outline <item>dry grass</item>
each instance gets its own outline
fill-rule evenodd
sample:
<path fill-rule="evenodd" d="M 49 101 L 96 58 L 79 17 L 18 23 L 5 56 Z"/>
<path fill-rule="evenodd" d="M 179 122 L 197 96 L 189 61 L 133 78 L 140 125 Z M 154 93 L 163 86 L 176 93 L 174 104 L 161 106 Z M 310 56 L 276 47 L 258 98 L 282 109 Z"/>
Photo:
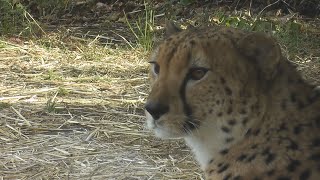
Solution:
<path fill-rule="evenodd" d="M 156 139 L 144 128 L 144 120 L 142 107 L 147 92 L 147 64 L 145 59 L 148 55 L 141 50 L 113 49 L 99 45 L 96 41 L 81 40 L 81 42 L 71 36 L 61 40 L 61 36 L 53 33 L 42 39 L 22 42 L 3 38 L 0 42 L 0 125 L 0 179 L 201 179 L 201 174 L 187 147 L 181 141 L 164 141 Z"/>
<path fill-rule="evenodd" d="M 38 40 L 25 40 L 13 38 L 0 38 L 0 179 L 202 179 L 202 175 L 191 154 L 183 142 L 175 140 L 165 141 L 154 138 L 144 127 L 145 120 L 142 107 L 148 90 L 147 65 L 147 53 L 139 49 L 112 48 L 99 44 L 98 39 L 90 40 L 81 38 L 62 33 L 52 33 Z M 320 74 L 319 44 L 312 44 L 308 46 L 306 41 L 304 49 L 300 45 L 295 48 L 304 52 L 290 53 L 290 59 L 296 63 L 307 79 L 316 84 L 320 84 L 319 78 Z M 288 44 L 283 43 L 282 48 L 289 51 Z"/>

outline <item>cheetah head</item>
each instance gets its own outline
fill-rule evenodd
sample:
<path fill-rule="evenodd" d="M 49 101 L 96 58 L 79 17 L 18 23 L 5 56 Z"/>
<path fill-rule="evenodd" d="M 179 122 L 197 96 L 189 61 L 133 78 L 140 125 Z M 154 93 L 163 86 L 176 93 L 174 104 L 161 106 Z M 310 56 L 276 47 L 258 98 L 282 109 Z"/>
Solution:
<path fill-rule="evenodd" d="M 179 138 L 188 136 L 203 131 L 204 128 L 210 131 L 227 131 L 231 124 L 245 124 L 246 118 L 254 115 L 253 111 L 263 99 L 263 94 L 271 84 L 273 79 L 279 72 L 277 67 L 281 58 L 281 54 L 279 46 L 274 39 L 263 33 L 250 33 L 231 28 L 223 27 L 217 27 L 202 29 L 193 28 L 186 30 L 182 30 L 178 28 L 172 23 L 168 23 L 166 29 L 166 38 L 155 50 L 150 60 L 151 68 L 151 91 L 149 95 L 145 106 L 148 128 L 154 131 L 155 135 L 162 138 Z M 263 108 L 259 106 L 260 110 L 259 114 L 263 113 Z M 241 132 L 241 127 L 237 131 Z"/>

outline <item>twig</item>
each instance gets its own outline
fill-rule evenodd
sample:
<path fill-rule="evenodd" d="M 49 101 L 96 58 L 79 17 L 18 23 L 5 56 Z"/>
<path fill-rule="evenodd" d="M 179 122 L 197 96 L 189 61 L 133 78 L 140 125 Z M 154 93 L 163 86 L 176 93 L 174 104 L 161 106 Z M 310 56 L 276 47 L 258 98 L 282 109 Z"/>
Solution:
<path fill-rule="evenodd" d="M 19 112 L 12 106 L 11 105 L 11 109 L 14 110 L 17 115 L 22 119 L 23 119 L 26 124 L 26 125 L 30 127 L 31 125 L 29 121 L 23 116 L 22 116 L 20 112 Z"/>

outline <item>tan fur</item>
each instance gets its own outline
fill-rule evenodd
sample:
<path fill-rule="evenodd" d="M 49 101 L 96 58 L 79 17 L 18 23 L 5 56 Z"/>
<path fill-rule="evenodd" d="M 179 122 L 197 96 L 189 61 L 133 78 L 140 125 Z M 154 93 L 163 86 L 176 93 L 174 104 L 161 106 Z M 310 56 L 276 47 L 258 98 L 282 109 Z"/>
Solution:
<path fill-rule="evenodd" d="M 160 73 L 151 75 L 152 87 L 146 106 L 157 103 L 166 105 L 169 109 L 156 120 L 147 112 L 149 127 L 154 130 L 157 136 L 164 138 L 184 138 L 194 152 L 205 174 L 207 179 L 217 180 L 262 179 L 294 180 L 305 179 L 320 179 L 320 94 L 318 89 L 302 80 L 301 76 L 281 53 L 280 47 L 274 39 L 266 34 L 247 32 L 236 29 L 221 27 L 185 30 L 180 32 L 176 27 L 171 26 L 168 37 L 156 50 L 151 60 L 157 63 L 160 68 Z M 202 67 L 210 69 L 203 78 L 197 81 L 191 80 L 184 81 L 191 67 Z M 186 125 L 188 121 L 196 125 L 192 128 Z M 190 108 L 191 115 L 186 114 L 186 106 Z"/>

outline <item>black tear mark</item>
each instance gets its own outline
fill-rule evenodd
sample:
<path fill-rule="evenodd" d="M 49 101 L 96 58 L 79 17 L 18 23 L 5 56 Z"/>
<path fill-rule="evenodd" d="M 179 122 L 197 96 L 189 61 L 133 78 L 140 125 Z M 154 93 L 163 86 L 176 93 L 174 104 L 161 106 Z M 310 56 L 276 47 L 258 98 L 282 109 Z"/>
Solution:
<path fill-rule="evenodd" d="M 195 121 L 192 116 L 192 111 L 191 107 L 187 104 L 186 97 L 186 86 L 189 79 L 190 78 L 188 74 L 183 81 L 183 82 L 180 88 L 180 96 L 182 100 L 184 111 L 185 115 L 187 116 L 187 120 L 185 121 L 184 128 L 187 133 L 189 130 L 193 130 L 200 126 L 200 121 Z"/>

